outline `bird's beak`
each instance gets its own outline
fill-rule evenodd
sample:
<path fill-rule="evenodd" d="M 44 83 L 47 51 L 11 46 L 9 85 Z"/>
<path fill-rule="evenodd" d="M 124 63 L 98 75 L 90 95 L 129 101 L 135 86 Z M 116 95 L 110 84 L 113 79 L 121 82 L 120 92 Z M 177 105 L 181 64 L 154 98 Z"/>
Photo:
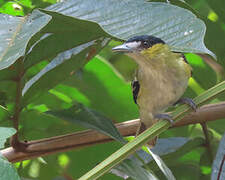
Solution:
<path fill-rule="evenodd" d="M 117 47 L 112 48 L 112 51 L 115 52 L 123 52 L 128 53 L 133 51 L 131 47 L 127 46 L 127 45 L 125 42 L 124 44 L 116 46 Z"/>

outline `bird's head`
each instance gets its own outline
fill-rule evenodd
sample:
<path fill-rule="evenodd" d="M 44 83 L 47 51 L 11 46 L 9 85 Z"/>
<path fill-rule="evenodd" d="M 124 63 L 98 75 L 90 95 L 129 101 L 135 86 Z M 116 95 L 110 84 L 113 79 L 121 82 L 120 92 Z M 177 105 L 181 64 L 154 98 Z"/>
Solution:
<path fill-rule="evenodd" d="M 112 51 L 117 52 L 134 53 L 138 53 L 148 49 L 152 47 L 157 44 L 165 44 L 165 42 L 159 38 L 152 36 L 146 35 L 142 35 L 140 36 L 136 36 L 129 39 L 123 44 L 115 47 L 112 50 Z"/>
<path fill-rule="evenodd" d="M 129 39 L 124 43 L 121 45 L 117 46 L 112 49 L 112 51 L 117 52 L 121 52 L 125 53 L 138 63 L 140 65 L 144 67 L 145 66 L 150 64 L 148 63 L 155 64 L 155 62 L 158 66 L 163 63 L 164 63 L 164 58 L 162 58 L 158 57 L 160 56 L 169 50 L 168 46 L 166 46 L 164 41 L 159 38 L 152 36 L 147 35 L 143 35 L 141 36 L 136 36 Z M 152 61 L 152 59 L 157 59 L 157 61 Z M 161 63 L 160 58 L 162 61 Z"/>

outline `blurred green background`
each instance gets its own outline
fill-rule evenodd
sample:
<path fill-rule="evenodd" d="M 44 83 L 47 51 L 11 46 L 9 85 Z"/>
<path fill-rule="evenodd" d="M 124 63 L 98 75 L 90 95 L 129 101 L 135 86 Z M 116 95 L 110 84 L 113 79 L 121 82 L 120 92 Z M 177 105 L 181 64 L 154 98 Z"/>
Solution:
<path fill-rule="evenodd" d="M 138 118 L 138 108 L 134 103 L 132 97 L 130 84 L 136 65 L 132 60 L 125 56 L 120 54 L 113 54 L 110 49 L 120 43 L 112 40 L 108 45 L 83 68 L 75 74 L 47 92 L 43 93 L 41 97 L 33 101 L 21 115 L 21 135 L 26 139 L 37 139 L 70 133 L 84 128 L 48 115 L 40 113 L 50 109 L 70 108 L 74 102 L 78 102 L 103 114 L 115 123 Z M 205 22 L 207 29 L 205 39 L 206 47 L 216 54 L 217 61 L 210 59 L 207 61 L 202 60 L 198 55 L 192 54 L 185 54 L 193 69 L 193 76 L 189 82 L 189 86 L 184 96 L 191 97 L 195 97 L 224 79 L 225 61 L 225 0 L 212 1 L 208 0 L 186 0 L 185 3 L 178 1 L 171 1 L 172 4 L 178 5 L 189 9 Z M 111 142 L 71 151 L 48 156 L 47 157 L 24 161 L 22 164 L 18 163 L 14 164 L 18 169 L 20 175 L 29 179 L 48 180 L 66 180 L 78 178 L 115 151 L 122 146 L 117 142 Z M 174 174 L 182 180 L 195 179 L 210 179 L 211 167 L 210 161 L 207 157 L 207 150 L 203 147 L 199 147 L 179 158 L 179 162 L 172 165 L 167 164 L 172 170 Z M 31 12 L 35 8 L 43 8 L 61 1 L 49 0 L 24 0 L 10 1 L 0 0 L 0 13 L 10 14 L 16 16 L 24 16 Z M 200 125 L 189 125 L 191 126 L 182 127 L 169 130 L 162 134 L 161 137 L 191 137 L 195 138 L 204 136 Z M 208 123 L 210 134 L 213 138 L 211 143 L 215 152 L 219 140 L 224 131 L 224 123 L 220 120 Z M 26 75 L 28 79 L 41 70 L 48 63 L 48 59 L 30 68 Z M 111 174 L 107 174 L 99 179 L 113 180 L 122 179 Z M 211 102 L 219 102 L 225 99 L 224 93 Z M 1 126 L 10 124 L 10 121 L 1 120 Z M 1 92 L 1 101 L 5 96 L 5 92 Z M 192 174 L 192 178 L 188 177 L 188 174 Z M 163 179 L 163 175 L 159 176 Z"/>

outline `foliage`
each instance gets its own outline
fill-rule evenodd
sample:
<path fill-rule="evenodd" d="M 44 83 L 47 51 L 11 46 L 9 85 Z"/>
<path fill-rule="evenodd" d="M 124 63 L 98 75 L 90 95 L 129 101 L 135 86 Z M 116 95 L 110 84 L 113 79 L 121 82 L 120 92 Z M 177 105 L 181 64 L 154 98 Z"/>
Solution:
<path fill-rule="evenodd" d="M 224 91 L 225 63 L 224 59 L 225 17 L 223 0 L 219 0 L 215 3 L 209 1 L 200 1 L 188 0 L 184 1 L 172 0 L 170 4 L 163 2 L 150 2 L 130 0 L 123 1 L 107 0 L 75 0 L 69 0 L 58 3 L 54 0 L 20 0 L 10 1 L 0 0 L 0 35 L 0 125 L 1 149 L 5 143 L 5 148 L 9 146 L 9 142 L 5 140 L 14 134 L 12 119 L 19 118 L 19 134 L 21 139 L 33 140 L 76 132 L 89 127 L 112 137 L 118 141 L 85 147 L 81 149 L 47 156 L 14 164 L 18 171 L 18 176 L 13 165 L 0 156 L 0 174 L 5 173 L 4 179 L 36 178 L 41 180 L 50 179 L 78 179 L 99 163 L 104 173 L 124 159 L 129 153 L 133 152 L 151 137 L 162 131 L 161 136 L 174 145 L 173 151 L 162 143 L 157 151 L 172 172 L 176 179 L 190 179 L 189 175 L 192 174 L 191 179 L 210 179 L 212 170 L 212 159 L 208 148 L 203 145 L 205 136 L 200 125 L 191 125 L 167 130 L 168 124 L 163 121 L 141 136 L 122 147 L 124 141 L 112 123 L 122 122 L 138 118 L 138 109 L 132 99 L 130 84 L 136 65 L 132 60 L 121 54 L 115 54 L 111 52 L 111 48 L 117 45 L 119 40 L 124 40 L 138 34 L 150 34 L 160 37 L 168 43 L 173 50 L 184 52 L 187 59 L 193 69 L 193 75 L 184 96 L 193 98 L 199 96 L 195 99 L 197 104 L 214 103 L 224 101 Z M 150 154 L 146 153 L 144 157 L 141 155 L 129 158 L 98 179 L 150 179 L 156 176 L 160 179 L 166 179 L 158 166 L 150 160 L 144 164 L 141 159 L 149 158 Z M 223 120 L 207 123 L 210 143 L 215 156 L 217 149 L 218 143 L 224 132 Z M 181 114 L 190 111 L 186 106 L 180 106 L 173 111 L 173 115 L 179 119 Z M 219 148 L 215 164 L 221 160 L 223 150 Z M 120 155 L 116 160 L 110 155 L 120 148 Z M 168 137 L 186 137 L 181 143 L 176 139 L 169 141 Z M 206 53 L 211 55 L 204 58 L 193 53 Z M 107 158 L 109 166 L 101 166 L 103 160 Z M 98 177 L 98 172 L 93 168 L 92 172 Z M 224 139 L 219 146 L 224 148 Z M 214 171 L 220 168 L 213 165 Z M 216 56 L 217 62 L 211 59 Z M 19 117 L 15 112 L 20 110 Z M 214 180 L 218 177 L 212 175 Z M 122 149 L 126 149 L 127 154 Z M 111 162 L 115 160 L 115 165 Z"/>

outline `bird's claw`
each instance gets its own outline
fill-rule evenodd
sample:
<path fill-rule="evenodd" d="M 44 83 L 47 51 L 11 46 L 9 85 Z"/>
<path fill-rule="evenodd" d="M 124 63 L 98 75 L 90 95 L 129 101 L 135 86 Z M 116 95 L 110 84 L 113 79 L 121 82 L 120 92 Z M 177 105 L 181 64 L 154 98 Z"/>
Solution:
<path fill-rule="evenodd" d="M 197 109 L 197 107 L 193 100 L 189 98 L 180 98 L 175 104 L 175 105 L 178 104 L 186 104 L 191 107 L 192 110 L 196 111 Z"/>
<path fill-rule="evenodd" d="M 159 119 L 164 119 L 167 120 L 172 126 L 174 123 L 174 122 L 172 118 L 169 114 L 157 114 L 153 117 Z"/>

